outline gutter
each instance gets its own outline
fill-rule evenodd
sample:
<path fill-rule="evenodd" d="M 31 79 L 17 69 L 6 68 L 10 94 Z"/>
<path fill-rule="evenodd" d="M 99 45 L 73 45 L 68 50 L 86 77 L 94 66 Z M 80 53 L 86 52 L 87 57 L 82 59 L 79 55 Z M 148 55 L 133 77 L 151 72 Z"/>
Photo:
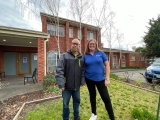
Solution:
<path fill-rule="evenodd" d="M 47 72 L 46 68 L 47 70 L 46 66 L 47 68 L 46 63 L 46 59 L 47 61 L 46 54 L 46 43 L 49 41 L 50 35 L 48 35 L 47 40 L 44 41 L 44 76 L 46 76 L 46 70 Z"/>

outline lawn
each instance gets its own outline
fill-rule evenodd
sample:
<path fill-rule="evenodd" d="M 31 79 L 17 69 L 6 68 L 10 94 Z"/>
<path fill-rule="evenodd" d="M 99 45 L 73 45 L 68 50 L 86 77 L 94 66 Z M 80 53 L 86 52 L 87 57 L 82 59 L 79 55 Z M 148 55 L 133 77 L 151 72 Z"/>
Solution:
<path fill-rule="evenodd" d="M 112 102 L 114 111 L 115 112 L 116 120 L 132 120 L 131 117 L 131 111 L 136 108 L 140 111 L 144 109 L 156 117 L 157 108 L 158 104 L 158 95 L 153 93 L 136 88 L 120 83 L 115 81 L 111 81 L 111 83 L 108 88 Z M 54 101 L 48 102 L 42 105 L 38 105 L 31 111 L 26 115 L 25 119 L 28 120 L 62 120 L 62 99 Z M 88 91 L 86 86 L 82 87 L 81 88 L 81 99 L 80 112 L 81 120 L 88 120 L 91 114 L 90 108 L 89 95 Z M 97 116 L 98 116 L 97 120 L 108 120 L 108 115 L 106 111 L 98 92 L 97 97 Z M 70 120 L 73 120 L 73 115 L 72 102 L 70 102 Z"/>

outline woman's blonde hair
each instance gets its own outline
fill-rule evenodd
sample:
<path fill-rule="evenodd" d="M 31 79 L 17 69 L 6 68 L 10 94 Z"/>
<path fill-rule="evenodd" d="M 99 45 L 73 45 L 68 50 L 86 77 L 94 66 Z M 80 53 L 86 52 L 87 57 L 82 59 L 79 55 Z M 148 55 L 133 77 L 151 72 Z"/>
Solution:
<path fill-rule="evenodd" d="M 100 50 L 98 47 L 97 41 L 94 39 L 90 39 L 87 44 L 87 46 L 84 54 L 86 54 L 90 52 L 89 47 L 89 43 L 92 41 L 94 41 L 96 45 L 96 50 L 100 51 L 98 50 Z"/>

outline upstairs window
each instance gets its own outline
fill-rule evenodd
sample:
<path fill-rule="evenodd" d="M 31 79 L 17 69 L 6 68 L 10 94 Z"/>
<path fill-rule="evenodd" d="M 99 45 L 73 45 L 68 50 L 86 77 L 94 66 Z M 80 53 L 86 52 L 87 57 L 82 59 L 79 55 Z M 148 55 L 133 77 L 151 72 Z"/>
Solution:
<path fill-rule="evenodd" d="M 73 28 L 69 28 L 69 38 L 73 38 Z"/>
<path fill-rule="evenodd" d="M 96 32 L 88 31 L 87 34 L 87 40 L 94 39 L 96 39 Z"/>
<path fill-rule="evenodd" d="M 78 29 L 78 39 L 80 39 L 80 29 Z M 82 37 L 82 31 L 81 33 L 81 39 Z"/>
<path fill-rule="evenodd" d="M 47 33 L 54 36 L 59 36 L 57 35 L 64 37 L 65 33 L 64 35 L 64 26 L 59 26 L 59 34 L 58 31 L 58 26 L 54 24 L 47 24 Z"/>

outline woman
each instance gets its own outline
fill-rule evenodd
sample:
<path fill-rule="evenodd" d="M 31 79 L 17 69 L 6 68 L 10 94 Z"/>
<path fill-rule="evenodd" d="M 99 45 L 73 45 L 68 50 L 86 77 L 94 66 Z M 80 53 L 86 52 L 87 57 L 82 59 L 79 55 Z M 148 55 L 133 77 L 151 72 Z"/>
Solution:
<path fill-rule="evenodd" d="M 100 51 L 97 44 L 96 40 L 92 39 L 88 42 L 84 57 L 85 65 L 85 78 L 87 86 L 90 96 L 90 100 L 92 112 L 92 114 L 89 120 L 95 120 L 97 119 L 96 106 L 96 88 L 95 88 L 96 86 L 102 99 L 105 105 L 105 107 L 109 115 L 109 117 L 111 120 L 115 120 L 115 119 L 112 106 L 109 95 L 107 88 L 107 87 L 110 83 L 109 77 L 110 73 L 110 68 L 109 64 L 108 59 L 103 51 Z M 105 68 L 104 66 L 105 64 Z"/>

